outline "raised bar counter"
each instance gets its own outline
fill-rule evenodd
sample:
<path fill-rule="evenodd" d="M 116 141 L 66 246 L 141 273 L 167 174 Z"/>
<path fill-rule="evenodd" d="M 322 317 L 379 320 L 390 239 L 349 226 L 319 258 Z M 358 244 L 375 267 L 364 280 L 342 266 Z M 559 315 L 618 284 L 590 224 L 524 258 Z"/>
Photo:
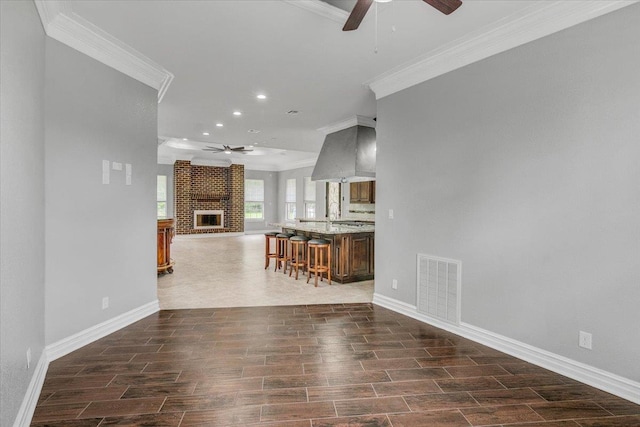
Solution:
<path fill-rule="evenodd" d="M 337 224 L 330 222 L 288 222 L 270 225 L 282 228 L 283 232 L 306 236 L 310 238 L 321 238 L 331 241 L 332 279 L 339 283 L 347 283 L 374 279 L 374 252 L 375 226 L 371 224 L 355 225 Z"/>

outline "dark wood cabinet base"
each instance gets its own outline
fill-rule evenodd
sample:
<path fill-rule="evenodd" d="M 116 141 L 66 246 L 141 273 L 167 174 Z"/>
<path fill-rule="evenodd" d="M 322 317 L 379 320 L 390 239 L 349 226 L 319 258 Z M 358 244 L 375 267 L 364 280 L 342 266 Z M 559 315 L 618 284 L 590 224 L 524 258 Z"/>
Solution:
<path fill-rule="evenodd" d="M 325 234 L 317 232 L 309 232 L 284 227 L 283 231 L 289 233 L 306 236 L 310 238 L 321 238 L 331 241 L 332 276 L 332 280 L 341 283 L 348 283 L 360 281 L 371 280 L 374 278 L 374 232 L 351 233 L 337 234 Z"/>

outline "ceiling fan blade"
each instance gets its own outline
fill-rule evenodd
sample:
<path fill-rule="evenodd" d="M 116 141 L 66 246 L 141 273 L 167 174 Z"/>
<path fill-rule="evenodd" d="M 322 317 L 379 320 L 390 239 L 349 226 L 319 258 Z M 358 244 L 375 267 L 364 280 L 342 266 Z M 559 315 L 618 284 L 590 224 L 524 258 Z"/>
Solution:
<path fill-rule="evenodd" d="M 343 28 L 343 31 L 351 31 L 357 29 L 367 12 L 374 0 L 358 0 L 346 22 Z"/>
<path fill-rule="evenodd" d="M 211 151 L 215 153 L 224 151 L 225 150 L 215 147 L 206 146 L 208 147 L 206 148 L 201 149 L 204 151 Z"/>
<path fill-rule="evenodd" d="M 462 2 L 461 0 L 422 0 L 426 3 L 430 5 L 444 14 L 448 15 L 455 11 L 459 7 L 461 6 Z"/>

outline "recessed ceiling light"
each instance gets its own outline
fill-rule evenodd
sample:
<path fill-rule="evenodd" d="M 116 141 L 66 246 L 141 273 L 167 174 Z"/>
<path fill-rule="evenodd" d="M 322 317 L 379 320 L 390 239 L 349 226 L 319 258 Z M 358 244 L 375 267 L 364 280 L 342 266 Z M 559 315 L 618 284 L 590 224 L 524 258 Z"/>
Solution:
<path fill-rule="evenodd" d="M 253 133 L 255 134 L 260 133 L 260 130 L 254 129 L 249 129 L 248 131 L 249 133 Z"/>
<path fill-rule="evenodd" d="M 258 94 L 256 97 L 257 99 L 261 99 L 262 100 L 266 99 L 266 95 L 262 94 Z"/>
<path fill-rule="evenodd" d="M 216 127 L 222 127 L 225 126 L 221 123 L 216 123 Z"/>
<path fill-rule="evenodd" d="M 248 145 L 248 148 L 252 148 L 255 146 L 253 145 Z"/>
<path fill-rule="evenodd" d="M 203 132 L 203 136 L 208 136 L 211 134 L 208 132 Z"/>
<path fill-rule="evenodd" d="M 235 111 L 234 110 L 233 115 L 237 116 L 241 116 L 243 114 L 239 111 Z"/>
<path fill-rule="evenodd" d="M 185 138 L 182 138 L 183 141 L 187 141 L 189 139 Z"/>

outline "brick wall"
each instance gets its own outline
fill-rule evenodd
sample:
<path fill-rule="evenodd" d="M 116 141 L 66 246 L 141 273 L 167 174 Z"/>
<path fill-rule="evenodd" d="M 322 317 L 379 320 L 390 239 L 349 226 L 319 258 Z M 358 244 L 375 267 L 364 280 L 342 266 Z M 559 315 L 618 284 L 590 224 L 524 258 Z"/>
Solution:
<path fill-rule="evenodd" d="M 174 186 L 176 234 L 197 234 L 239 232 L 244 232 L 244 165 L 233 164 L 229 167 L 220 167 L 191 165 L 190 161 L 176 161 L 174 165 Z M 219 229 L 193 230 L 193 214 L 194 210 L 224 210 L 224 227 Z"/>

